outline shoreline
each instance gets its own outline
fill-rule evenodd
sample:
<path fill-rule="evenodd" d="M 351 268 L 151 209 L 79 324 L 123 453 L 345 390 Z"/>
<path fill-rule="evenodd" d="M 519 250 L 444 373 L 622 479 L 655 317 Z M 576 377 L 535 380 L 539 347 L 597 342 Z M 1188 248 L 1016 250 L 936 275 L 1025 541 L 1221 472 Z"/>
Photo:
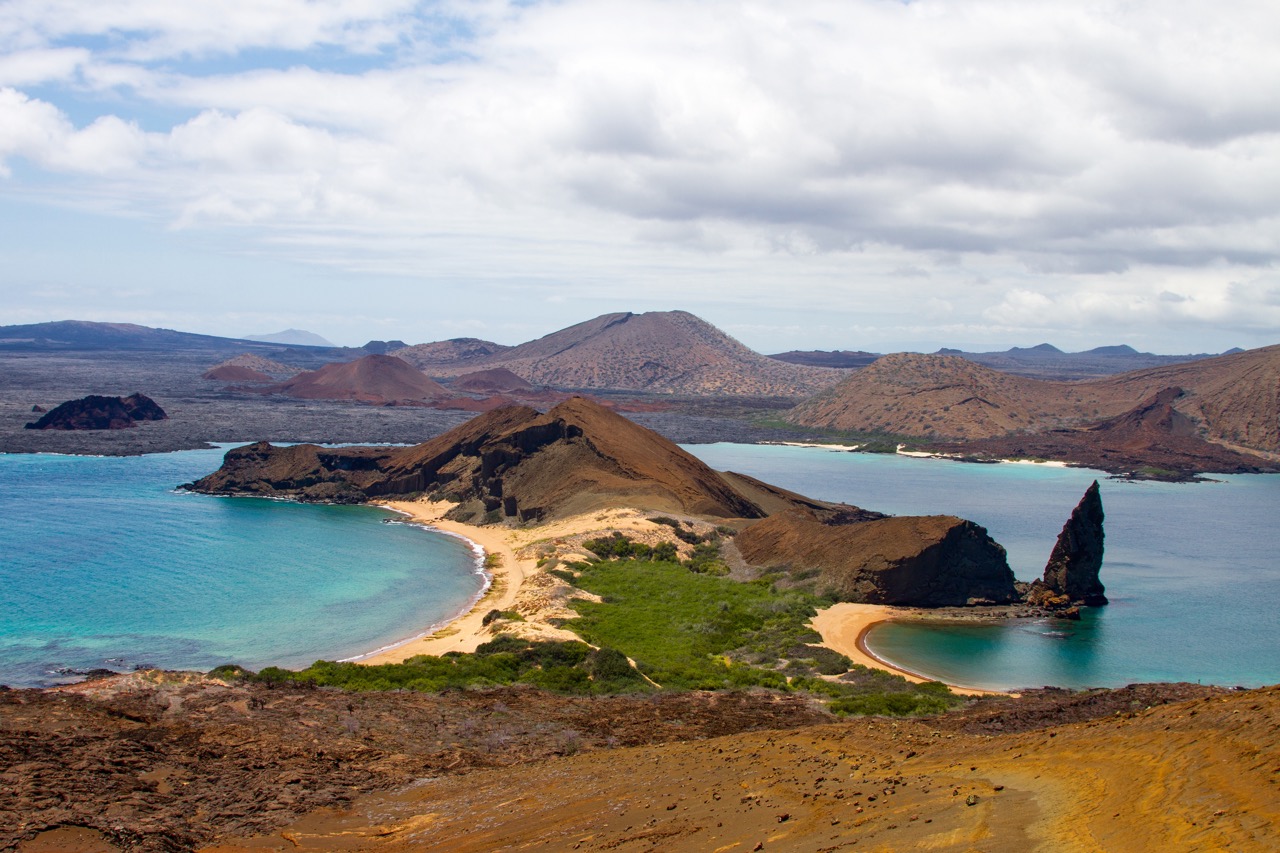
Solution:
<path fill-rule="evenodd" d="M 375 505 L 405 516 L 408 522 L 463 539 L 478 553 L 482 571 L 486 578 L 486 586 L 470 605 L 448 620 L 433 626 L 427 626 L 420 634 L 382 648 L 348 658 L 352 662 L 370 665 L 402 662 L 416 655 L 440 656 L 450 651 L 472 652 L 487 639 L 483 618 L 489 611 L 510 609 L 528 573 L 535 568 L 533 560 L 520 560 L 502 528 L 490 530 L 447 520 L 443 515 L 455 505 L 447 502 L 386 501 Z"/>
<path fill-rule="evenodd" d="M 480 559 L 490 580 L 486 589 L 460 614 L 401 642 L 345 659 L 352 662 L 368 665 L 399 663 L 418 655 L 439 656 L 451 651 L 469 653 L 492 637 L 492 631 L 484 623 L 485 616 L 492 610 L 514 610 L 531 578 L 543 574 L 535 557 L 519 555 L 532 544 L 587 533 L 606 527 L 635 527 L 647 522 L 640 511 L 625 509 L 574 517 L 534 528 L 481 527 L 448 520 L 443 517 L 455 505 L 448 502 L 408 501 L 385 501 L 376 505 L 405 516 L 408 522 L 464 539 L 485 556 Z M 850 658 L 854 663 L 899 675 L 914 683 L 934 680 L 880 658 L 868 649 L 864 638 L 875 625 L 917 613 L 913 610 L 881 605 L 841 603 L 819 611 L 809 624 L 821 635 L 823 645 Z M 580 638 L 568 631 L 550 626 L 536 612 L 523 614 L 528 620 L 519 624 L 547 638 Z M 946 683 L 952 691 L 961 695 L 1012 695 L 1004 692 Z"/>
<path fill-rule="evenodd" d="M 935 680 L 885 660 L 874 654 L 866 644 L 865 638 L 872 628 L 882 623 L 916 615 L 916 609 L 883 605 L 842 602 L 819 611 L 809 624 L 821 635 L 823 645 L 846 656 L 855 664 L 894 673 L 913 683 Z M 953 693 L 969 696 L 1014 696 L 1006 691 L 989 690 L 944 682 Z"/>

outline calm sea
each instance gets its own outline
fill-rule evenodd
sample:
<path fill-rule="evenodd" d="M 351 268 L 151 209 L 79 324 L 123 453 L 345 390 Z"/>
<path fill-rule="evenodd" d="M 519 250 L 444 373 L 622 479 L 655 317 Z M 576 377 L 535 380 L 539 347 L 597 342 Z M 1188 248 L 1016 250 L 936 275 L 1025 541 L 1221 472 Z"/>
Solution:
<path fill-rule="evenodd" d="M 175 492 L 174 487 L 210 472 L 221 464 L 222 449 L 119 458 L 0 454 L 0 683 L 26 687 L 76 680 L 64 671 L 102 667 L 125 671 L 139 665 L 200 670 L 232 661 L 254 669 L 267 665 L 304 666 L 316 660 L 349 657 L 402 640 L 452 616 L 472 601 L 484 585 L 475 555 L 466 541 L 409 525 L 383 523 L 392 513 L 368 507 L 307 506 L 252 498 L 221 498 Z"/>
<path fill-rule="evenodd" d="M 979 465 L 887 455 L 864 455 L 813 448 L 719 444 L 688 448 L 715 469 L 740 471 L 814 497 L 842 501 L 893 514 L 955 514 L 983 525 L 1008 551 L 1013 572 L 1024 581 L 1040 576 L 1061 527 L 1091 481 L 1099 477 L 1106 514 L 1106 555 L 1101 573 L 1111 605 L 1089 610 L 1082 621 L 1020 620 L 991 625 L 949 625 L 885 624 L 868 634 L 868 645 L 878 656 L 923 674 L 961 684 L 998 689 L 1043 686 L 1118 686 L 1139 681 L 1183 681 L 1252 686 L 1280 683 L 1280 475 L 1221 476 L 1219 482 L 1188 484 L 1141 483 L 1107 480 L 1101 472 L 1023 464 Z"/>
<path fill-rule="evenodd" d="M 16 686 L 72 680 L 58 670 L 104 667 L 123 670 L 139 665 L 202 669 L 221 664 L 304 666 L 315 660 L 348 657 L 393 643 L 465 609 L 482 587 L 474 556 L 464 541 L 401 524 L 385 524 L 388 514 L 372 508 L 312 506 L 245 498 L 219 498 L 175 492 L 174 487 L 216 469 L 221 449 L 124 458 L 0 454 L 0 518 L 4 518 L 0 571 L 0 682 Z M 1112 605 L 1089 612 L 1083 622 L 1029 621 L 967 626 L 884 625 L 868 638 L 878 655 L 934 677 L 980 687 L 1109 686 L 1153 680 L 1255 685 L 1280 683 L 1280 476 L 1239 476 L 1205 484 L 1178 485 L 1101 480 L 1107 519 L 1107 555 L 1102 574 Z M 1014 571 L 1022 580 L 1038 577 L 1061 526 L 1097 472 L 1030 465 L 976 465 L 795 447 L 718 444 L 687 448 L 717 469 L 739 471 L 805 494 L 897 514 L 950 513 L 982 523 L 1007 548 Z"/>

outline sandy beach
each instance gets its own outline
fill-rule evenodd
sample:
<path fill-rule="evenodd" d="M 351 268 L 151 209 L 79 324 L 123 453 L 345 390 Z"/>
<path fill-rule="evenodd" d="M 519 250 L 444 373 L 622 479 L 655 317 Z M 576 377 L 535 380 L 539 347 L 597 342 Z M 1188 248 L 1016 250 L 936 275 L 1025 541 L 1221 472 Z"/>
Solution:
<path fill-rule="evenodd" d="M 624 509 L 608 510 L 572 517 L 528 528 L 483 527 L 455 522 L 443 517 L 455 505 L 447 502 L 390 501 L 378 504 L 407 516 L 412 521 L 465 538 L 480 546 L 488 557 L 487 570 L 491 576 L 491 586 L 469 611 L 432 632 L 397 645 L 355 659 L 366 664 L 398 663 L 417 655 L 439 656 L 451 651 L 471 652 L 495 636 L 483 620 L 490 611 L 518 611 L 526 621 L 506 626 L 522 636 L 545 639 L 578 639 L 574 633 L 548 625 L 547 617 L 575 615 L 565 609 L 556 589 L 564 584 L 538 567 L 540 557 L 551 552 L 562 556 L 566 539 L 604 529 L 641 531 L 655 527 L 639 511 Z"/>
<path fill-rule="evenodd" d="M 447 502 L 425 502 L 391 501 L 379 505 L 405 515 L 415 522 L 462 537 L 480 546 L 486 554 L 495 556 L 487 560 L 487 571 L 491 577 L 490 585 L 484 594 L 466 613 L 429 634 L 357 659 L 366 664 L 399 663 L 412 656 L 423 654 L 438 656 L 450 651 L 472 652 L 489 637 L 482 620 L 490 610 L 503 610 L 511 608 L 528 572 L 534 569 L 534 561 L 519 559 L 506 529 L 477 527 L 446 520 L 443 515 L 455 505 Z"/>
<path fill-rule="evenodd" d="M 823 645 L 847 656 L 856 664 L 895 673 L 914 683 L 920 683 L 929 680 L 915 673 L 892 665 L 872 655 L 865 645 L 865 637 L 869 630 L 877 624 L 897 618 L 915 611 L 884 605 L 850 603 L 844 602 L 819 611 L 810 624 L 822 637 Z M 963 695 L 1004 695 L 997 691 L 990 691 L 949 684 L 953 692 Z"/>

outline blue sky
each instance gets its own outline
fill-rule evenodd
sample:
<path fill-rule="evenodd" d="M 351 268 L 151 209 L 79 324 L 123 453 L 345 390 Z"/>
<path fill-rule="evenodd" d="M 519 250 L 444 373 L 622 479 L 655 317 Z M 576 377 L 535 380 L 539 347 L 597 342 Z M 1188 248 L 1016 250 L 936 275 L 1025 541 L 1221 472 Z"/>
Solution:
<path fill-rule="evenodd" d="M 1047 341 L 1069 350 L 1123 342 L 1157 352 L 1215 351 L 1280 343 L 1280 6 L 1265 2 L 949 2 L 714 0 L 560 0 L 554 3 L 259 0 L 196 4 L 131 0 L 3 0 L 0 16 L 0 325 L 62 319 L 123 321 L 231 336 L 303 327 L 346 345 L 382 337 L 418 342 L 468 335 L 515 344 L 606 312 L 686 309 L 715 323 L 755 349 L 998 349 Z"/>

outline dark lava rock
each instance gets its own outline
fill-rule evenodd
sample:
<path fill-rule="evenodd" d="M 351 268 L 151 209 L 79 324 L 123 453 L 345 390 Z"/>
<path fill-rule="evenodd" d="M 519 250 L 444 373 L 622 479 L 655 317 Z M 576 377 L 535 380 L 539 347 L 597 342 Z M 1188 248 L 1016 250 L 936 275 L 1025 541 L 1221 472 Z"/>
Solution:
<path fill-rule="evenodd" d="M 1100 606 L 1108 603 L 1099 576 L 1104 554 L 1104 514 L 1098 482 L 1094 480 L 1062 529 L 1045 569 L 1043 583 L 1050 590 L 1059 595 L 1066 596 L 1073 605 Z"/>
<path fill-rule="evenodd" d="M 44 413 L 48 410 L 37 404 L 32 406 L 31 411 L 34 413 Z"/>
<path fill-rule="evenodd" d="M 749 565 L 786 571 L 792 581 L 843 601 L 910 606 L 936 607 L 1010 603 L 1018 597 L 1005 551 L 980 525 L 952 516 L 912 516 L 886 517 L 866 512 L 864 517 L 823 518 L 824 513 L 793 509 L 755 523 L 736 536 L 733 544 Z"/>
<path fill-rule="evenodd" d="M 25 429 L 56 430 L 109 430 L 131 428 L 139 421 L 155 421 L 164 420 L 168 417 L 161 407 L 150 398 L 139 393 L 124 398 L 93 395 L 63 403 L 34 422 L 26 424 Z"/>

